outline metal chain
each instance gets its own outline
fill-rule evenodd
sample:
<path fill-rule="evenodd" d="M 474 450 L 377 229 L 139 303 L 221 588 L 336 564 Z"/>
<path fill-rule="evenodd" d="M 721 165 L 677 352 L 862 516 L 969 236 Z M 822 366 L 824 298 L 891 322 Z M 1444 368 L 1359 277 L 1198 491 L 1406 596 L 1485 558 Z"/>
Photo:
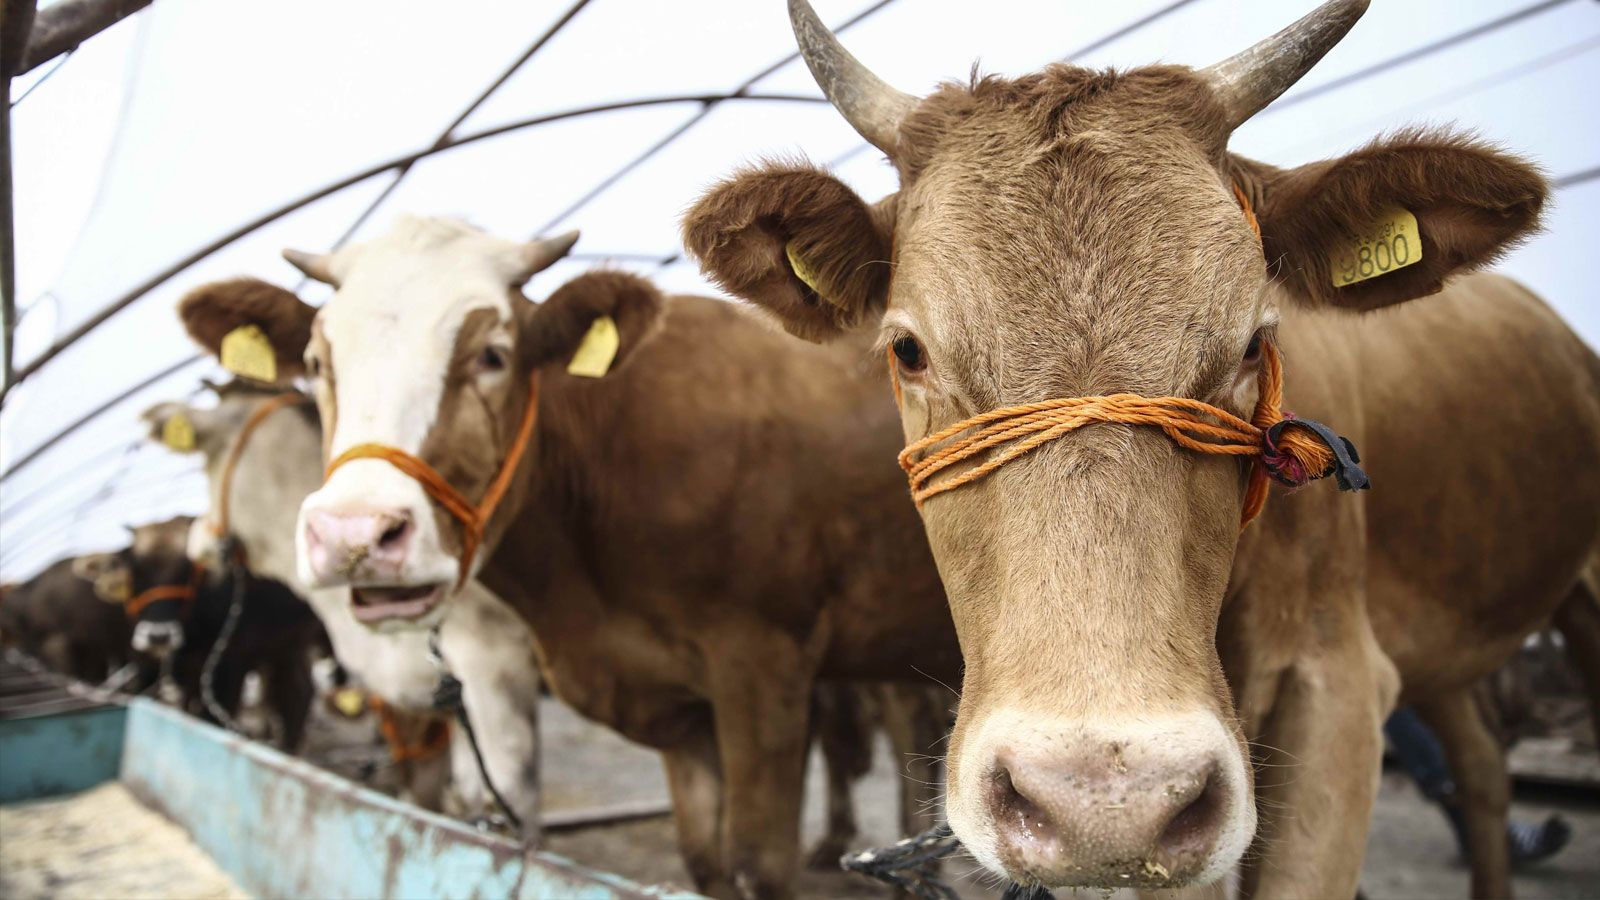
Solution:
<path fill-rule="evenodd" d="M 453 712 L 465 734 L 482 780 L 489 793 L 501 809 L 506 819 L 520 835 L 524 829 L 522 821 L 497 789 L 488 771 L 473 727 L 465 707 L 462 684 L 451 672 L 439 646 L 439 627 L 435 626 L 428 635 L 428 653 L 438 672 L 438 682 L 434 690 L 433 703 L 435 708 Z"/>
<path fill-rule="evenodd" d="M 942 823 L 918 835 L 904 839 L 891 846 L 847 854 L 839 860 L 842 868 L 884 882 L 921 900 L 961 900 L 955 890 L 938 877 L 933 864 L 960 849 L 961 845 L 948 824 Z M 1001 900 L 1050 900 L 1052 893 L 1044 887 L 1010 883 L 1004 891 Z"/>
<path fill-rule="evenodd" d="M 248 572 L 238 560 L 236 539 L 230 535 L 221 539 L 218 546 L 220 559 L 227 561 L 229 577 L 232 582 L 232 601 L 222 629 L 209 651 L 200 675 L 201 700 L 208 712 L 229 731 L 244 734 L 243 726 L 214 698 L 214 674 L 241 618 L 247 591 Z"/>

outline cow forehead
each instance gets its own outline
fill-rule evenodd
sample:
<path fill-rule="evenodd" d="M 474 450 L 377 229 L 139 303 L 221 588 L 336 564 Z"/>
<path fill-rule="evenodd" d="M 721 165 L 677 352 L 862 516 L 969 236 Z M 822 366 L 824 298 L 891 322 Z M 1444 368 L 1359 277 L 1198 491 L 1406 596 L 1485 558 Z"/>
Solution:
<path fill-rule="evenodd" d="M 1065 147 L 1046 164 L 978 167 L 964 161 L 933 159 L 904 197 L 897 227 L 897 256 L 889 325 L 902 321 L 950 355 L 964 381 L 1002 381 L 1025 396 L 1043 388 L 1032 375 L 1048 380 L 1070 375 L 1075 392 L 1176 390 L 1206 376 L 1213 343 L 1238 339 L 1258 324 L 1265 276 L 1259 244 L 1222 177 L 1197 153 L 1173 152 L 1155 175 L 1120 154 L 1110 157 L 1100 137 L 1097 147 L 1077 152 Z"/>

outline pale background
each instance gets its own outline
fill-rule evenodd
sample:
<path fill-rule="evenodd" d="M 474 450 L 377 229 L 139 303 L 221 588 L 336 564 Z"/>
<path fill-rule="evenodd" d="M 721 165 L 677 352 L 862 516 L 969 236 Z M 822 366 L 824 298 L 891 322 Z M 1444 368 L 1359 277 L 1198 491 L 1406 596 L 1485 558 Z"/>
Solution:
<path fill-rule="evenodd" d="M 20 364 L 148 276 L 251 218 L 373 164 L 426 146 L 571 6 L 570 1 L 453 0 L 156 0 L 153 6 L 87 43 L 14 108 Z M 1590 0 L 1376 0 L 1364 20 L 1298 87 L 1236 134 L 1233 149 L 1284 166 L 1349 151 L 1388 129 L 1411 123 L 1457 123 L 1532 158 L 1559 182 L 1543 233 L 1500 265 L 1544 295 L 1592 345 L 1600 345 L 1600 312 L 1591 300 L 1600 281 L 1600 179 L 1581 179 L 1600 165 L 1600 4 Z M 670 289 L 710 292 L 690 263 L 664 262 L 679 252 L 677 216 L 706 185 L 742 162 L 777 153 L 825 162 L 870 199 L 894 189 L 892 172 L 827 105 L 731 102 L 710 109 L 688 102 L 584 117 L 512 133 L 419 162 L 356 235 L 383 231 L 399 212 L 459 215 L 506 237 L 582 228 L 581 259 L 560 264 L 529 285 L 536 299 L 599 257 L 653 275 Z M 1070 55 L 1081 65 L 1209 64 L 1280 28 L 1315 5 L 1309 0 L 982 0 L 894 0 L 842 33 L 847 46 L 889 82 L 917 93 L 946 78 L 964 79 L 976 60 L 986 72 L 1017 75 Z M 460 135 L 559 110 L 644 97 L 729 93 L 794 50 L 783 0 L 593 0 L 456 131 Z M 121 545 L 124 525 L 204 508 L 204 482 L 196 460 L 138 441 L 137 413 L 155 402 L 189 396 L 211 364 L 191 365 L 135 395 L 0 483 L 0 579 L 22 579 L 61 555 Z M 0 470 L 121 390 L 195 353 L 171 311 L 180 293 L 206 280 L 248 273 L 293 286 L 301 279 L 277 254 L 282 246 L 326 250 L 395 177 L 388 172 L 332 196 L 231 245 L 146 295 L 18 388 L 0 413 Z M 802 63 L 792 61 L 751 85 L 754 93 L 818 94 Z M 816 0 L 823 19 L 836 26 L 872 5 L 869 0 Z M 14 102 L 54 67 L 53 62 L 13 83 Z M 683 132 L 620 177 L 617 172 L 678 131 Z M 320 303 L 327 289 L 313 284 L 301 296 Z"/>

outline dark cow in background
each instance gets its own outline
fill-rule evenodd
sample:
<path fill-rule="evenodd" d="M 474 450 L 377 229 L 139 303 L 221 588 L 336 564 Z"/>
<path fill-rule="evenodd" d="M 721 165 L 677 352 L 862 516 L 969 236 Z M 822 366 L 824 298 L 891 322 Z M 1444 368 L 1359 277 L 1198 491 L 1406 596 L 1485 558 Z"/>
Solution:
<path fill-rule="evenodd" d="M 102 553 L 57 561 L 25 583 L 6 586 L 0 593 L 0 642 L 14 646 L 59 672 L 89 683 L 99 683 L 132 659 L 129 643 L 134 629 L 121 605 L 129 596 L 125 570 L 104 571 Z"/>
<path fill-rule="evenodd" d="M 364 457 L 342 465 L 303 504 L 300 561 L 307 583 L 352 586 L 355 608 L 376 628 L 424 628 L 454 602 L 461 575 L 479 577 L 530 623 L 550 689 L 582 714 L 663 752 L 684 859 L 698 887 L 721 897 L 787 895 L 799 859 L 799 813 L 813 685 L 817 680 L 954 680 L 960 664 L 942 592 L 892 455 L 899 438 L 870 335 L 850 347 L 802 347 L 730 303 L 694 297 L 665 298 L 648 281 L 618 272 L 594 272 L 570 281 L 540 305 L 527 301 L 518 286 L 569 248 L 570 240 L 527 244 L 497 239 L 455 221 L 406 218 L 386 237 L 320 257 L 291 256 L 303 269 L 339 288 L 320 311 L 261 281 L 235 287 L 275 298 L 273 334 L 311 333 L 308 346 L 278 349 L 311 364 L 329 460 L 371 441 L 419 456 L 470 505 L 480 504 L 531 415 L 529 438 L 469 566 L 458 521 L 388 460 Z"/>
<path fill-rule="evenodd" d="M 1499 773 L 1472 791 L 1474 893 L 1507 894 L 1504 765 L 1472 702 L 1472 687 L 1573 598 L 1579 573 L 1600 551 L 1600 359 L 1535 296 L 1501 276 L 1456 277 L 1490 261 L 1536 228 L 1547 185 L 1527 163 L 1450 132 L 1402 132 L 1344 157 L 1285 171 L 1229 153 L 1229 134 L 1294 83 L 1357 21 L 1366 0 L 1333 1 L 1274 37 L 1206 70 L 1154 65 L 1117 73 L 1056 65 L 1020 78 L 976 77 L 916 98 L 884 84 L 844 49 L 803 0 L 788 0 L 801 51 L 830 100 L 897 168 L 900 190 L 870 206 L 837 179 L 811 166 L 769 163 L 716 186 L 685 218 L 685 245 L 723 287 L 774 312 L 795 335 L 855 342 L 863 322 L 882 332 L 911 466 L 954 464 L 926 486 L 920 513 L 951 602 L 967 669 L 949 753 L 948 814 L 954 831 L 989 871 L 1027 885 L 1167 888 L 1213 883 L 1243 859 L 1246 895 L 1350 897 L 1355 892 L 1378 782 L 1381 724 L 1398 698 L 1427 712 L 1453 749 L 1455 770 Z M 1170 429 L 1129 424 L 1128 409 L 1215 409 L 1255 429 L 1254 448 L 1278 414 L 1273 389 L 1282 385 L 1285 409 L 1336 428 L 1359 447 L 1374 486 L 1369 495 L 1273 487 L 1261 517 L 1241 533 L 1241 511 L 1262 493 L 1252 459 L 1179 444 Z M 937 453 L 983 427 L 992 413 L 1016 429 L 964 459 Z"/>
<path fill-rule="evenodd" d="M 193 518 L 185 516 L 135 527 L 131 547 L 107 556 L 102 567 L 126 571 L 131 594 L 129 602 L 137 607 L 130 641 L 134 650 L 159 660 L 181 689 L 185 708 L 214 723 L 217 718 L 202 698 L 202 671 L 227 622 L 241 574 L 230 570 L 197 572 L 185 551 Z M 279 744 L 292 753 L 300 744 L 313 691 L 310 666 L 313 652 L 326 645 L 325 633 L 312 611 L 282 583 L 244 574 L 243 602 L 237 622 L 222 651 L 213 674 L 212 697 L 230 717 L 238 716 L 246 674 L 260 671 L 268 707 L 280 721 Z M 170 589 L 148 602 L 139 602 L 160 587 Z"/>

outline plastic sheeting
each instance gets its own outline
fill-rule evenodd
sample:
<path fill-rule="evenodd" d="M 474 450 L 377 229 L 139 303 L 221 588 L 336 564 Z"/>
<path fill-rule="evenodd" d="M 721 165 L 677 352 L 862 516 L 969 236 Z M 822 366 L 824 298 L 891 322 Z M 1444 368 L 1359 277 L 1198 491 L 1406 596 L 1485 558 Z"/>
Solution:
<path fill-rule="evenodd" d="M 163 267 L 257 215 L 375 163 L 424 147 L 571 5 L 467 0 L 448 5 L 347 0 L 161 1 L 82 47 L 14 110 L 19 272 L 19 364 Z M 892 172 L 826 104 L 684 102 L 588 116 L 507 134 L 417 163 L 356 236 L 379 234 L 399 212 L 458 215 L 508 237 L 582 228 L 581 257 L 552 267 L 528 287 L 535 299 L 598 258 L 654 275 L 670 290 L 712 292 L 679 253 L 677 217 L 705 186 L 741 163 L 773 154 L 826 161 L 868 198 L 894 189 Z M 1600 165 L 1600 112 L 1590 94 L 1600 79 L 1600 7 L 1587 1 L 1379 0 L 1353 33 L 1294 89 L 1234 135 L 1233 150 L 1288 166 L 1356 148 L 1382 132 L 1413 123 L 1456 123 L 1535 158 L 1557 179 Z M 886 80 L 909 92 L 967 76 L 976 60 L 984 71 L 1018 75 L 1071 55 L 1080 65 L 1209 64 L 1280 28 L 1312 3 L 1265 0 L 1144 0 L 1118 4 L 1023 0 L 891 0 L 844 33 L 847 45 Z M 750 83 L 794 51 L 782 0 L 592 0 L 455 131 L 461 135 L 560 110 L 646 97 L 750 92 L 820 96 L 801 62 L 793 60 Z M 0 483 L 0 578 L 22 578 L 63 554 L 119 545 L 122 525 L 204 508 L 198 461 L 140 441 L 137 413 L 157 401 L 190 395 L 213 366 L 202 360 L 130 397 Z M 293 285 L 301 280 L 277 255 L 281 246 L 326 249 L 395 177 L 384 173 L 252 233 L 147 294 L 19 386 L 0 413 L 0 465 L 6 468 L 112 396 L 195 353 L 171 312 L 181 292 L 209 279 L 247 273 Z M 1600 310 L 1588 300 L 1600 278 L 1600 181 L 1586 181 L 1557 193 L 1546 231 L 1500 265 L 1548 298 L 1591 343 L 1600 343 Z M 825 20 L 840 24 L 873 5 L 865 0 L 816 0 Z M 1483 33 L 1428 54 L 1417 51 L 1477 28 Z M 49 65 L 14 84 L 14 98 L 50 69 Z M 302 295 L 319 303 L 326 290 L 313 284 Z"/>

